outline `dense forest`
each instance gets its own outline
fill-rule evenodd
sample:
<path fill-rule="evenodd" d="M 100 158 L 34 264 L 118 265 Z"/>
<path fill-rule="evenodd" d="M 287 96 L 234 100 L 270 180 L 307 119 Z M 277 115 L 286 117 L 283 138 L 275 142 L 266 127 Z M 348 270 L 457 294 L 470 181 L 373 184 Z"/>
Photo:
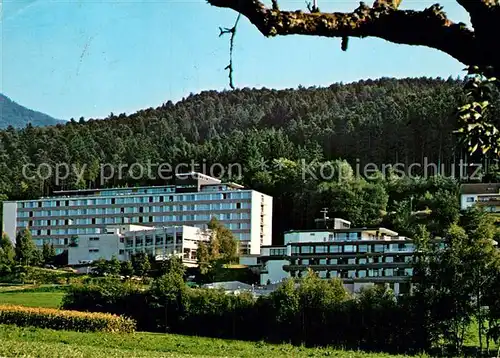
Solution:
<path fill-rule="evenodd" d="M 357 176 L 357 168 L 369 163 L 378 165 L 402 163 L 407 167 L 413 163 L 434 163 L 444 165 L 449 176 L 452 163 L 464 158 L 465 152 L 458 150 L 452 133 L 456 125 L 456 110 L 463 98 L 463 83 L 457 80 L 419 78 L 369 80 L 348 84 L 334 84 L 327 88 L 303 88 L 282 90 L 248 89 L 221 92 L 209 91 L 190 96 L 175 104 L 169 101 L 159 107 L 142 110 L 130 115 L 110 115 L 104 119 L 73 119 L 66 124 L 49 127 L 8 128 L 0 132 L 0 197 L 15 199 L 37 197 L 59 189 L 123 185 L 164 184 L 164 180 L 143 177 L 139 179 L 132 173 L 103 182 L 98 164 L 167 163 L 173 165 L 193 162 L 206 165 L 240 163 L 243 169 L 242 177 L 230 179 L 275 196 L 275 236 L 287 229 L 309 227 L 324 205 L 334 214 L 343 215 L 357 225 L 379 224 L 414 188 L 401 189 L 409 184 L 398 182 L 397 188 L 389 186 L 389 181 L 366 180 Z M 54 168 L 57 163 L 66 163 L 85 170 L 82 181 L 72 175 L 58 184 L 53 177 L 46 180 L 23 178 L 23 165 L 28 163 L 38 164 L 47 163 Z M 322 163 L 328 163 L 338 173 L 347 173 L 348 184 L 339 185 L 339 179 L 304 177 L 304 163 L 314 163 L 308 171 L 320 173 Z M 432 180 L 419 183 L 423 198 L 430 187 L 440 190 Z M 457 184 L 448 179 L 446 186 L 453 191 Z M 352 206 L 344 204 L 351 199 Z"/>
<path fill-rule="evenodd" d="M 29 109 L 13 101 L 6 96 L 0 93 L 0 129 L 4 129 L 10 126 L 17 128 L 25 127 L 29 122 L 34 126 L 40 126 L 55 125 L 63 122 L 43 113 Z"/>

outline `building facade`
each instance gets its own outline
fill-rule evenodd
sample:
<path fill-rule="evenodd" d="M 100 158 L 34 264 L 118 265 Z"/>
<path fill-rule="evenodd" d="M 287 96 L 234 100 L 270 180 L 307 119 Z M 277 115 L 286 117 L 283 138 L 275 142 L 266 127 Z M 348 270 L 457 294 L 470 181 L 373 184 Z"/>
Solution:
<path fill-rule="evenodd" d="M 278 283 L 289 277 L 302 277 L 310 269 L 316 272 L 320 278 L 330 278 L 337 277 L 341 279 L 348 290 L 352 292 L 357 292 L 363 287 L 379 284 L 388 284 L 397 295 L 408 293 L 410 289 L 410 283 L 413 272 L 413 258 L 414 246 L 412 240 L 399 235 L 394 231 L 383 228 L 350 228 L 347 221 L 339 219 L 334 219 L 334 224 L 331 229 L 321 229 L 285 232 L 284 245 L 278 246 L 263 246 L 260 255 L 254 255 L 243 257 L 240 262 L 249 266 L 259 267 L 261 285 Z"/>
<path fill-rule="evenodd" d="M 174 185 L 147 187 L 79 190 L 55 192 L 53 196 L 35 200 L 9 201 L 3 203 L 3 229 L 13 241 L 18 230 L 30 228 L 35 243 L 39 246 L 46 242 L 54 244 L 58 253 L 67 248 L 70 240 L 73 236 L 102 234 L 107 226 L 129 224 L 153 227 L 158 226 L 192 226 L 204 229 L 211 218 L 215 217 L 231 230 L 240 243 L 240 249 L 243 254 L 259 254 L 261 245 L 270 245 L 272 232 L 272 197 L 233 183 L 223 183 L 219 180 L 199 173 L 178 174 Z"/>
<path fill-rule="evenodd" d="M 460 204 L 462 211 L 476 205 L 485 209 L 486 211 L 495 213 L 496 212 L 500 213 L 500 183 L 479 183 L 475 184 L 463 184 L 460 188 Z"/>
<path fill-rule="evenodd" d="M 102 234 L 90 235 L 81 235 L 72 239 L 68 249 L 68 265 L 85 265 L 99 259 L 110 260 L 113 256 L 122 261 L 129 260 L 134 253 L 143 252 L 153 256 L 159 261 L 174 256 L 180 257 L 186 266 L 193 267 L 197 265 L 197 250 L 199 242 L 209 240 L 210 232 L 196 227 L 185 226 L 151 227 L 133 225 L 107 226 Z"/>

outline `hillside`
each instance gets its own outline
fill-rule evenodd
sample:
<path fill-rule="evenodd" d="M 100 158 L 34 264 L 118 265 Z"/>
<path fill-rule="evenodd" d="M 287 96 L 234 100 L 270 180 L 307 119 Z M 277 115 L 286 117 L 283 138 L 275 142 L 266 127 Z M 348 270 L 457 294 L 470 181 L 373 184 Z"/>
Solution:
<path fill-rule="evenodd" d="M 103 120 L 73 121 L 53 127 L 35 127 L 0 132 L 0 193 L 14 199 L 47 195 L 58 189 L 127 185 L 148 185 L 166 183 L 156 173 L 151 179 L 126 170 L 119 174 L 118 165 L 158 163 L 169 163 L 174 170 L 178 163 L 204 164 L 207 171 L 215 163 L 226 165 L 237 163 L 243 170 L 242 177 L 230 179 L 274 196 L 274 227 L 277 235 L 285 229 L 307 227 L 314 224 L 314 218 L 322 207 L 337 209 L 337 215 L 350 218 L 355 224 L 364 226 L 380 222 L 380 213 L 392 208 L 393 201 L 406 195 L 400 193 L 387 200 L 387 187 L 367 187 L 361 181 L 349 192 L 339 194 L 331 179 L 325 188 L 321 180 L 303 181 L 304 164 L 341 159 L 349 162 L 354 173 L 360 164 L 372 163 L 378 166 L 401 163 L 407 167 L 413 163 L 440 163 L 449 170 L 452 163 L 458 163 L 465 153 L 457 148 L 452 132 L 456 124 L 455 113 L 463 95 L 462 83 L 454 80 L 417 78 L 368 80 L 349 84 L 334 84 L 327 88 L 303 88 L 282 90 L 248 89 L 221 92 L 209 91 L 190 96 L 175 104 L 169 101 L 157 108 L 144 109 L 130 115 L 111 115 Z M 28 163 L 48 163 L 53 167 L 58 163 L 67 163 L 86 170 L 79 182 L 74 174 L 57 183 L 53 178 L 22 178 L 22 167 Z M 116 169 L 106 182 L 100 172 L 99 163 L 107 163 Z M 361 201 L 349 206 L 342 204 L 351 198 Z M 338 198 L 345 198 L 338 202 L 325 202 Z"/>
<path fill-rule="evenodd" d="M 55 119 L 45 114 L 27 108 L 13 101 L 9 98 L 2 94 L 0 94 L 0 129 L 6 128 L 10 125 L 16 128 L 24 128 L 29 122 L 34 126 L 42 126 L 53 125 L 64 122 L 63 121 Z"/>

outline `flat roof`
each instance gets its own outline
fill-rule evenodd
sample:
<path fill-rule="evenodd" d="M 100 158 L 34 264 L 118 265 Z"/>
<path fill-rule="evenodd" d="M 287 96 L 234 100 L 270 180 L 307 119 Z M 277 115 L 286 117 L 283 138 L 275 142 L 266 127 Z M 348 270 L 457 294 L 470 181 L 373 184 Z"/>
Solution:
<path fill-rule="evenodd" d="M 460 193 L 463 194 L 500 194 L 500 183 L 471 183 L 469 184 L 462 184 L 460 187 Z"/>
<path fill-rule="evenodd" d="M 129 187 L 115 187 L 109 188 L 87 189 L 78 189 L 66 190 L 54 191 L 53 194 L 75 193 L 98 192 L 106 191 L 125 190 L 136 190 L 143 189 L 164 188 L 168 188 L 177 187 L 174 185 L 162 185 L 158 186 L 151 186 Z M 47 198 L 51 198 L 49 197 L 42 197 L 41 199 Z"/>
<path fill-rule="evenodd" d="M 345 233 L 352 232 L 375 232 L 377 231 L 394 236 L 398 236 L 398 233 L 392 230 L 385 228 L 381 227 L 377 228 L 372 228 L 364 227 L 362 228 L 353 228 L 331 229 L 319 229 L 297 230 L 291 230 L 284 232 L 284 234 L 295 233 L 338 233 L 347 232 Z"/>

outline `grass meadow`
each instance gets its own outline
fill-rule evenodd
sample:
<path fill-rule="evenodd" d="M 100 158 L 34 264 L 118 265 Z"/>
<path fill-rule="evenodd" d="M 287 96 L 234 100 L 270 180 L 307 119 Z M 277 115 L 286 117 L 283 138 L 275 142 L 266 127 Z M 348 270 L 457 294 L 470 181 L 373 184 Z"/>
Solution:
<path fill-rule="evenodd" d="M 64 293 L 63 287 L 50 285 L 37 287 L 29 285 L 20 285 L 18 286 L 0 286 L 0 304 L 9 304 L 33 307 L 56 308 L 60 307 Z"/>
<path fill-rule="evenodd" d="M 390 358 L 405 357 L 386 354 L 344 351 L 326 348 L 313 348 L 299 347 L 286 344 L 275 345 L 259 342 L 248 342 L 185 336 L 169 334 L 159 334 L 139 332 L 131 334 L 99 333 L 85 333 L 33 328 L 23 328 L 12 326 L 0 325 L 0 356 L 10 357 L 14 356 L 35 357 L 90 357 L 94 358 L 115 357 L 244 357 L 252 358 L 257 357 L 322 357 L 326 356 L 348 358 Z"/>

